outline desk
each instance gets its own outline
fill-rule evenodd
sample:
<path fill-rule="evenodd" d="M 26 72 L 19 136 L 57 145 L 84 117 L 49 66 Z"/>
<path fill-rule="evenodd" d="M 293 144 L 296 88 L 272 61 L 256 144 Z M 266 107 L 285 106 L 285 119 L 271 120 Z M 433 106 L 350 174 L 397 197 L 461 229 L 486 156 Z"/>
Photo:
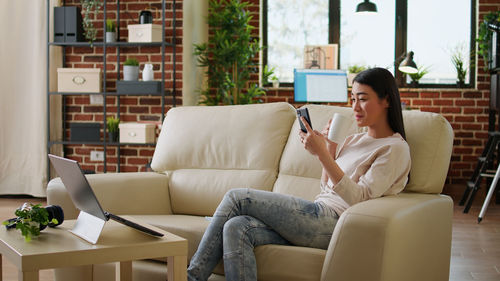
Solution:
<path fill-rule="evenodd" d="M 165 234 L 160 238 L 150 236 L 110 220 L 106 224 L 97 244 L 93 245 L 85 241 L 69 232 L 75 221 L 66 221 L 56 228 L 48 228 L 41 232 L 40 236 L 33 239 L 29 242 L 25 242 L 23 237 L 18 230 L 6 230 L 5 226 L 0 227 L 0 281 L 2 281 L 2 271 L 1 256 L 3 255 L 13 263 L 18 269 L 18 281 L 38 281 L 39 270 L 53 268 L 118 262 L 116 269 L 116 280 L 127 281 L 132 281 L 132 261 L 137 260 L 167 257 L 168 280 L 187 281 L 187 240 L 163 230 L 150 226 L 154 230 Z"/>

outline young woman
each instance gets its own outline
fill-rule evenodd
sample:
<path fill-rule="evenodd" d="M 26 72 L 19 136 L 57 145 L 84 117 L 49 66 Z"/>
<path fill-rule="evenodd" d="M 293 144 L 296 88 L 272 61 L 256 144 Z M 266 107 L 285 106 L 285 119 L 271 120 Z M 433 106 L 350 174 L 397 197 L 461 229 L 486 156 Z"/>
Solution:
<path fill-rule="evenodd" d="M 212 219 L 188 268 L 188 280 L 207 280 L 218 262 L 223 258 L 226 280 L 257 280 L 256 260 L 253 250 L 256 246 L 267 244 L 293 245 L 326 249 L 339 217 L 349 206 L 370 199 L 399 193 L 406 185 L 410 168 L 410 153 L 405 138 L 399 93 L 394 78 L 390 72 L 382 68 L 374 68 L 359 73 L 354 80 L 351 97 L 354 114 L 358 127 L 368 127 L 367 132 L 348 136 L 336 154 L 337 144 L 327 139 L 329 123 L 322 132 L 314 131 L 302 120 L 307 128 L 307 134 L 300 131 L 299 136 L 306 150 L 317 157 L 323 168 L 320 193 L 313 202 L 287 195 L 251 189 L 233 189 L 227 192 L 214 214 Z"/>

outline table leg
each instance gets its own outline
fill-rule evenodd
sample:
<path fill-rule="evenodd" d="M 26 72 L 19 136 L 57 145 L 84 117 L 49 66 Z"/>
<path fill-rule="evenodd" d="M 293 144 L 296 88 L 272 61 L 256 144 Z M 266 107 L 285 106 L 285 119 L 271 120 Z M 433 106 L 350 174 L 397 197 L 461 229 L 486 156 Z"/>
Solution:
<path fill-rule="evenodd" d="M 24 271 L 19 270 L 18 273 L 18 280 L 21 281 L 38 281 L 39 279 L 39 272 L 38 270 L 34 271 Z"/>
<path fill-rule="evenodd" d="M 167 272 L 168 276 L 167 280 L 170 281 L 186 281 L 187 279 L 187 256 L 176 256 L 172 257 L 168 257 L 167 264 Z"/>
<path fill-rule="evenodd" d="M 132 281 L 132 261 L 124 261 L 126 262 L 121 262 L 117 263 L 116 268 L 116 281 Z"/>
<path fill-rule="evenodd" d="M 3 266 L 2 261 L 2 256 L 0 253 L 0 281 L 2 281 L 3 272 L 2 271 Z"/>

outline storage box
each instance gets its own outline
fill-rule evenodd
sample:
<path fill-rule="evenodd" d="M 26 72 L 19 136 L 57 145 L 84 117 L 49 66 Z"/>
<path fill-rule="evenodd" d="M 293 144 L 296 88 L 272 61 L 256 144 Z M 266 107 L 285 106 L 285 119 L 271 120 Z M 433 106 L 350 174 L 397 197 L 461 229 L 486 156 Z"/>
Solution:
<path fill-rule="evenodd" d="M 100 123 L 70 123 L 70 140 L 73 141 L 86 141 L 99 142 L 100 140 Z"/>
<path fill-rule="evenodd" d="M 119 126 L 120 138 L 120 142 L 125 143 L 155 143 L 155 129 L 156 125 L 149 123 L 120 123 Z"/>
<path fill-rule="evenodd" d="M 160 93 L 161 85 L 161 81 L 125 81 L 121 80 L 117 82 L 117 93 L 122 94 L 156 94 Z"/>
<path fill-rule="evenodd" d="M 61 92 L 89 93 L 97 93 L 101 92 L 101 68 L 57 68 L 58 76 L 58 91 Z"/>
<path fill-rule="evenodd" d="M 162 42 L 162 25 L 154 24 L 133 24 L 128 26 L 128 42 Z"/>

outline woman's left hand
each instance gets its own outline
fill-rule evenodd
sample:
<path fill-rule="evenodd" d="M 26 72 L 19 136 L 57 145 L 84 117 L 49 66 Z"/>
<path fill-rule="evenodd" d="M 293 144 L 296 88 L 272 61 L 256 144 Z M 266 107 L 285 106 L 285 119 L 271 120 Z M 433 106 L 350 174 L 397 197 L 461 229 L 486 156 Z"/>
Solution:
<path fill-rule="evenodd" d="M 311 128 L 307 122 L 304 117 L 300 117 L 302 122 L 306 128 L 307 133 L 300 131 L 299 135 L 302 143 L 303 143 L 305 149 L 313 155 L 318 155 L 322 153 L 328 153 L 327 145 L 326 144 L 325 137 L 320 132 L 311 129 Z"/>

